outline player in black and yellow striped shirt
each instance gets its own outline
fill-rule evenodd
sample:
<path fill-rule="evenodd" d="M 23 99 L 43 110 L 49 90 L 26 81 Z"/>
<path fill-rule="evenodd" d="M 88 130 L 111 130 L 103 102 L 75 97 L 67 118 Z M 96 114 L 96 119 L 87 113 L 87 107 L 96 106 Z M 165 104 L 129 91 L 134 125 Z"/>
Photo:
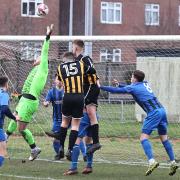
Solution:
<path fill-rule="evenodd" d="M 88 73 L 84 74 L 84 83 L 83 88 L 84 86 L 84 91 L 85 103 L 86 111 L 90 119 L 91 123 L 91 127 L 93 143 L 92 147 L 87 150 L 87 153 L 92 153 L 97 150 L 101 148 L 101 146 L 99 142 L 99 125 L 97 119 L 96 113 L 98 104 L 98 98 L 100 91 L 99 87 L 97 85 L 98 77 L 96 73 Z M 78 40 L 78 39 L 73 41 L 73 52 L 76 57 L 76 60 L 85 62 L 83 63 L 90 68 L 94 68 L 93 62 L 91 58 L 89 56 L 85 56 L 83 55 L 84 43 L 82 40 Z"/>
<path fill-rule="evenodd" d="M 78 134 L 78 130 L 80 122 L 80 120 L 83 115 L 84 100 L 83 81 L 84 74 L 87 73 L 93 74 L 95 72 L 94 68 L 90 68 L 82 61 L 78 61 L 74 59 L 74 55 L 70 52 L 66 52 L 63 57 L 63 61 L 65 62 L 59 65 L 57 73 L 59 78 L 62 82 L 64 86 L 64 95 L 62 107 L 62 115 L 63 113 L 61 128 L 59 138 L 60 138 L 61 148 L 63 152 L 65 137 L 66 139 L 67 129 L 71 120 L 71 131 L 69 139 L 69 144 L 67 158 L 70 158 L 70 154 L 77 138 Z"/>

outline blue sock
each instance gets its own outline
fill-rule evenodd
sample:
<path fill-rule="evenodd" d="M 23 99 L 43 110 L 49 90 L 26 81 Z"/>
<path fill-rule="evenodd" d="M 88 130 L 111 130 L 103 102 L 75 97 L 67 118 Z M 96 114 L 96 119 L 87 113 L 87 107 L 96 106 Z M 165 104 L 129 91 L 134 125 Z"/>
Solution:
<path fill-rule="evenodd" d="M 161 143 L 163 144 L 166 151 L 170 159 L 170 161 L 176 160 L 175 159 L 173 149 L 171 143 L 170 144 L 169 140 L 167 140 Z"/>
<path fill-rule="evenodd" d="M 72 160 L 70 169 L 77 169 L 78 159 L 80 152 L 79 145 L 75 144 L 72 151 Z"/>
<path fill-rule="evenodd" d="M 56 153 L 57 154 L 58 154 L 60 147 L 60 141 L 56 140 L 53 141 L 53 146 L 54 150 Z"/>
<path fill-rule="evenodd" d="M 153 155 L 151 144 L 148 139 L 145 139 L 141 141 L 142 146 L 146 155 L 148 159 L 149 160 L 154 158 Z"/>
<path fill-rule="evenodd" d="M 93 158 L 93 154 L 87 154 L 87 167 L 92 168 Z M 93 145 L 91 144 L 87 144 L 86 147 L 87 149 L 91 147 Z"/>
<path fill-rule="evenodd" d="M 4 157 L 2 156 L 0 156 L 0 167 L 3 165 L 4 161 Z"/>
<path fill-rule="evenodd" d="M 83 156 L 86 156 L 86 148 L 84 143 L 82 139 L 79 145 L 79 147 Z"/>

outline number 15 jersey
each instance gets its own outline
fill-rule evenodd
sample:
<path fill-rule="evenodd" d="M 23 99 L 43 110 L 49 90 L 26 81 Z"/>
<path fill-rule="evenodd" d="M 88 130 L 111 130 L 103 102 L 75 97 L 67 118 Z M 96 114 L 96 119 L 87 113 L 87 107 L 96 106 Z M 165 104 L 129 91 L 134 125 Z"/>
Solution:
<path fill-rule="evenodd" d="M 87 68 L 89 67 L 85 65 L 82 60 L 80 61 L 72 61 L 63 63 L 59 65 L 58 70 L 58 75 L 60 82 L 61 80 L 64 86 L 64 93 L 76 93 L 80 94 L 84 92 L 83 89 L 83 78 L 85 73 L 95 73 L 95 69 L 93 68 Z"/>

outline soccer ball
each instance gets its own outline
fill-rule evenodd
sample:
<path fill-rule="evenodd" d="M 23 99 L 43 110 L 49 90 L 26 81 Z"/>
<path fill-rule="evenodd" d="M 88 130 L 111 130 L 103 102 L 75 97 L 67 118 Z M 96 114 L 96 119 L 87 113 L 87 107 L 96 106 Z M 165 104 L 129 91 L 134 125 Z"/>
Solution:
<path fill-rule="evenodd" d="M 37 12 L 38 16 L 44 16 L 48 14 L 49 10 L 48 6 L 47 5 L 42 3 L 43 4 L 39 4 L 37 7 Z"/>

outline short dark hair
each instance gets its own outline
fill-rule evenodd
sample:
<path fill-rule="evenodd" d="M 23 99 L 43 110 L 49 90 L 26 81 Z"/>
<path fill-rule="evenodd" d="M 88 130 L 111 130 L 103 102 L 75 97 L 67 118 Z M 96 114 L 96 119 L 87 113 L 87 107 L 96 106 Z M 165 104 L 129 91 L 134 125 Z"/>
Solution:
<path fill-rule="evenodd" d="M 0 78 L 0 87 L 4 87 L 8 81 L 8 78 L 4 76 L 3 76 L 1 77 Z"/>
<path fill-rule="evenodd" d="M 144 72 L 139 70 L 135 70 L 133 73 L 135 80 L 136 78 L 138 82 L 142 82 L 143 81 L 145 77 L 145 73 Z"/>
<path fill-rule="evenodd" d="M 74 59 L 74 54 L 71 52 L 66 52 L 63 54 L 63 58 L 72 59 Z"/>
<path fill-rule="evenodd" d="M 79 39 L 77 39 L 73 41 L 73 44 L 75 44 L 80 47 L 83 48 L 84 48 L 84 41 Z"/>

